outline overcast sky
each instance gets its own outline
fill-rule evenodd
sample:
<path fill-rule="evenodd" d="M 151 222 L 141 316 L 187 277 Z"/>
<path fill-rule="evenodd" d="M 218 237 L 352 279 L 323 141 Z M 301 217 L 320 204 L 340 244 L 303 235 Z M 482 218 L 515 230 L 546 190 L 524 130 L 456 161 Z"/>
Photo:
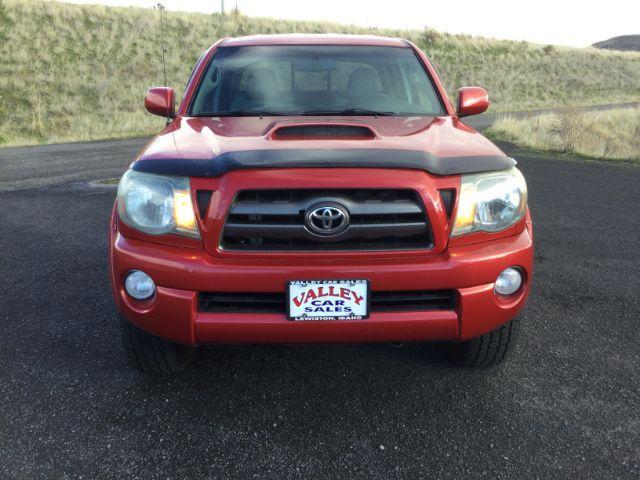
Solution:
<path fill-rule="evenodd" d="M 640 0 L 455 0 L 317 0 L 311 1 L 297 0 L 225 0 L 225 7 L 227 11 L 237 5 L 241 12 L 250 16 L 265 16 L 277 18 L 336 21 L 341 23 L 394 28 L 422 28 L 426 26 L 452 33 L 462 33 L 489 37 L 531 41 L 544 44 L 557 44 L 581 47 L 615 36 L 627 34 L 640 34 Z M 208 12 L 220 11 L 220 0 L 163 0 L 163 4 L 170 10 Z M 158 1 L 140 0 L 66 0 L 75 3 L 97 3 L 107 5 L 152 7 Z"/>

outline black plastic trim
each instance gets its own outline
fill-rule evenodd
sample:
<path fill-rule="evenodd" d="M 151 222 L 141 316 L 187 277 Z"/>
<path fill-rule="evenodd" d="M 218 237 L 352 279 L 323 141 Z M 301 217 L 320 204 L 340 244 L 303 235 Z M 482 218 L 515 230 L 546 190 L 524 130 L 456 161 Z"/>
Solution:
<path fill-rule="evenodd" d="M 440 197 L 445 209 L 447 215 L 447 219 L 450 219 L 452 215 L 455 202 L 455 197 L 456 189 L 441 189 L 439 191 Z"/>
<path fill-rule="evenodd" d="M 205 219 L 208 210 L 213 191 L 209 190 L 196 190 L 196 198 L 198 209 L 201 219 Z"/>
<path fill-rule="evenodd" d="M 421 198 L 413 189 L 365 189 L 326 189 L 240 190 L 235 196 L 227 215 L 220 240 L 220 247 L 225 250 L 260 251 L 323 251 L 429 249 L 433 247 L 433 233 Z M 331 205 L 344 209 L 351 221 L 347 228 L 330 236 L 320 236 L 310 231 L 306 225 L 305 216 L 318 205 Z"/>
<path fill-rule="evenodd" d="M 289 300 L 287 287 L 287 292 L 198 292 L 198 312 L 225 313 L 287 314 Z M 444 310 L 453 310 L 457 307 L 458 298 L 455 290 L 427 290 L 405 291 L 370 291 L 370 282 L 368 282 L 368 311 L 372 313 L 393 312 L 410 312 Z"/>
<path fill-rule="evenodd" d="M 506 156 L 485 156 L 439 157 L 424 151 L 392 149 L 369 149 L 273 149 L 227 152 L 208 160 L 192 159 L 140 159 L 133 163 L 132 169 L 140 172 L 195 177 L 218 177 L 234 170 L 272 168 L 377 168 L 421 170 L 437 175 L 451 175 L 499 170 L 505 169 L 516 165 L 516 161 Z"/>
<path fill-rule="evenodd" d="M 341 137 L 345 136 L 356 137 L 375 138 L 375 135 L 371 128 L 363 125 L 343 125 L 321 124 L 311 124 L 309 125 L 287 125 L 275 129 L 272 134 L 275 137 L 287 137 L 291 136 L 296 137 L 302 136 L 307 137 Z"/>

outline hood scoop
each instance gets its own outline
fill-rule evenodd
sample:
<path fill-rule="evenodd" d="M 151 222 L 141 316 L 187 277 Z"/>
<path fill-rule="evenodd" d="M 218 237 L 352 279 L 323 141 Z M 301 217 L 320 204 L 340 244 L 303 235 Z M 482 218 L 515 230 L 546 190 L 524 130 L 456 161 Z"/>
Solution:
<path fill-rule="evenodd" d="M 292 140 L 313 138 L 330 139 L 360 139 L 364 140 L 376 138 L 377 136 L 374 131 L 370 127 L 362 125 L 324 124 L 305 124 L 303 125 L 289 125 L 276 127 L 270 135 L 272 139 L 283 140 Z"/>

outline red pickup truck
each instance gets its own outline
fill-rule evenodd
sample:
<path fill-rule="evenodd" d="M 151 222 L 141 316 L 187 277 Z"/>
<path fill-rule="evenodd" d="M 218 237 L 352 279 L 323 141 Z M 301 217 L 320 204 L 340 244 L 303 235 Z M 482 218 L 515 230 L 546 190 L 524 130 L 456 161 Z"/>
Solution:
<path fill-rule="evenodd" d="M 222 39 L 210 47 L 196 63 L 179 107 L 175 110 L 174 91 L 164 86 L 149 89 L 144 103 L 148 111 L 168 118 L 167 127 L 148 145 L 122 177 L 112 215 L 109 241 L 110 273 L 114 297 L 120 313 L 123 344 L 133 365 L 146 372 L 169 373 L 185 369 L 195 346 L 206 344 L 276 344 L 446 341 L 452 362 L 469 367 L 499 364 L 513 344 L 517 318 L 526 301 L 532 280 L 533 236 L 524 178 L 511 158 L 460 119 L 465 116 L 481 113 L 488 108 L 488 94 L 480 87 L 461 88 L 454 109 L 430 60 L 412 43 L 402 39 L 333 35 L 276 35 Z"/>

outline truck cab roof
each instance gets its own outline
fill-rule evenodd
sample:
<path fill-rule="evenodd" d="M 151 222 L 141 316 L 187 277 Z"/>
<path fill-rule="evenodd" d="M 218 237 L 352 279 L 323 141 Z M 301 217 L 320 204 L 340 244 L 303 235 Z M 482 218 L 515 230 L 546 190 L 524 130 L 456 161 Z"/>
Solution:
<path fill-rule="evenodd" d="M 392 38 L 370 35 L 330 34 L 287 34 L 265 35 L 255 35 L 231 38 L 224 40 L 220 46 L 225 47 L 252 46 L 285 45 L 348 45 L 371 46 L 408 47 L 408 42 L 399 38 Z"/>

